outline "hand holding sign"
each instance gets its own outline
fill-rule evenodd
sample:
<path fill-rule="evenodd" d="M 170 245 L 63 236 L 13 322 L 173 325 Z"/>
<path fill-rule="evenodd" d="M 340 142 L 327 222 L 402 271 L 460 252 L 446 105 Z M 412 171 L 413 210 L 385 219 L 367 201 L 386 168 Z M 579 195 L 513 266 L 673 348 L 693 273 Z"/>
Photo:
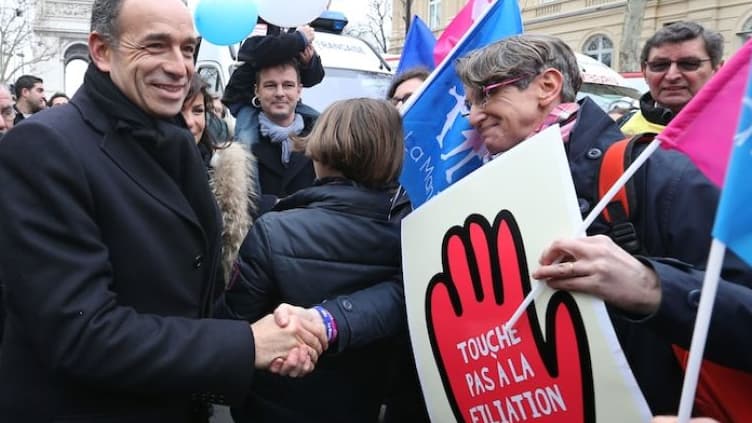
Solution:
<path fill-rule="evenodd" d="M 445 389 L 456 418 L 467 422 L 486 421 L 595 422 L 593 384 L 588 345 L 581 316 L 572 295 L 559 291 L 551 297 L 546 309 L 545 334 L 540 327 L 534 305 L 528 308 L 526 315 L 515 328 L 507 329 L 502 326 L 530 289 L 530 285 L 523 243 L 517 223 L 510 212 L 503 210 L 498 214 L 492 228 L 485 218 L 479 215 L 468 216 L 463 227 L 453 226 L 444 236 L 442 248 L 443 271 L 433 277 L 427 289 L 426 306 L 429 336 Z"/>

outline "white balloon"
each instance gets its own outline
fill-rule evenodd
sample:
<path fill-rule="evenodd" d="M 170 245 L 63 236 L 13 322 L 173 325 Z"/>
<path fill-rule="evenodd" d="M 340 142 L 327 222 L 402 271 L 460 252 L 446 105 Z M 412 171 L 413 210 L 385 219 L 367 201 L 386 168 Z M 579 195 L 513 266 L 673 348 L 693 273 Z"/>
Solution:
<path fill-rule="evenodd" d="M 326 8 L 330 0 L 257 0 L 258 15 L 266 21 L 277 26 L 289 28 L 307 24 L 318 18 Z"/>

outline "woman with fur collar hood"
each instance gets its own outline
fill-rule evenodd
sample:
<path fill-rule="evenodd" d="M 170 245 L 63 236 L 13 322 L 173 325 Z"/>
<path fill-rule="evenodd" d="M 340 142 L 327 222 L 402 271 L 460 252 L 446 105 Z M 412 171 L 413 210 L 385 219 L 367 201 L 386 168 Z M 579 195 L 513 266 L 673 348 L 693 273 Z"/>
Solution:
<path fill-rule="evenodd" d="M 237 257 L 240 246 L 253 222 L 254 204 L 256 197 L 253 167 L 255 160 L 246 147 L 238 143 L 227 142 L 223 144 L 216 143 L 211 134 L 206 128 L 212 105 L 212 98 L 208 91 L 208 84 L 196 73 L 192 79 L 181 113 L 189 129 L 194 136 L 208 169 L 210 184 L 222 216 L 223 225 L 222 236 L 222 267 L 225 283 L 229 283 L 232 274 L 233 264 Z"/>

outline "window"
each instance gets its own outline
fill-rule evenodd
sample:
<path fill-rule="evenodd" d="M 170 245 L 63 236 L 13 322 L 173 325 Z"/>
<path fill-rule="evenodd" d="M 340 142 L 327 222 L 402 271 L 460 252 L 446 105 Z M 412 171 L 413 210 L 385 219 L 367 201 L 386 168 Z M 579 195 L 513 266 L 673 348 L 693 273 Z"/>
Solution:
<path fill-rule="evenodd" d="M 590 37 L 586 42 L 584 49 L 584 54 L 610 67 L 612 65 L 613 45 L 612 41 L 607 37 L 603 35 L 598 35 Z"/>
<path fill-rule="evenodd" d="M 441 25 L 441 0 L 429 0 L 429 14 L 428 12 L 429 20 L 429 25 L 430 29 L 439 29 Z"/>
<path fill-rule="evenodd" d="M 752 38 L 752 17 L 748 19 L 747 19 L 742 28 L 741 32 L 737 33 L 740 37 L 743 45 L 743 43 L 744 43 L 751 38 Z"/>

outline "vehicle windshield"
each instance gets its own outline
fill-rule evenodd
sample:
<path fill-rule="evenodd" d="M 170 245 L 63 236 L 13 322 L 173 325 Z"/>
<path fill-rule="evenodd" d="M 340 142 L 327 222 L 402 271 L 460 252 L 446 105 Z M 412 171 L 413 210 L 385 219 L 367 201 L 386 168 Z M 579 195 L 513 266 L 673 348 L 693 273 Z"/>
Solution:
<path fill-rule="evenodd" d="M 605 111 L 609 111 L 609 107 L 613 102 L 626 99 L 624 97 L 638 100 L 642 94 L 636 89 L 631 87 L 611 85 L 592 83 L 583 83 L 579 93 L 577 95 L 578 100 L 586 96 L 589 97 L 599 106 Z"/>
<path fill-rule="evenodd" d="M 384 99 L 392 78 L 390 74 L 358 70 L 334 68 L 325 68 L 325 77 L 322 82 L 310 88 L 304 88 L 301 101 L 317 110 L 322 111 L 334 101 L 345 99 L 363 97 Z"/>

